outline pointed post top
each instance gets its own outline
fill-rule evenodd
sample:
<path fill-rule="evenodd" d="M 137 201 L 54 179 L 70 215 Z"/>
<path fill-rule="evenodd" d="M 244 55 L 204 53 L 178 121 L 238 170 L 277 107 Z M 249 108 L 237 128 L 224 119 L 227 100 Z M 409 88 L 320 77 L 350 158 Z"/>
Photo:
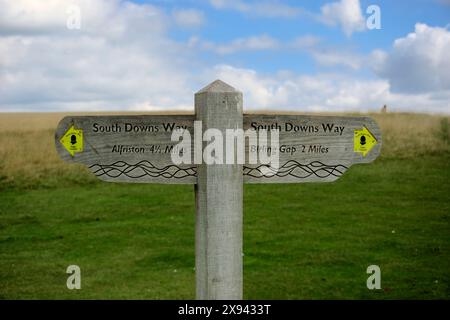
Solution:
<path fill-rule="evenodd" d="M 197 94 L 211 92 L 219 92 L 223 93 L 232 92 L 240 92 L 234 88 L 221 80 L 217 79 L 196 93 Z"/>

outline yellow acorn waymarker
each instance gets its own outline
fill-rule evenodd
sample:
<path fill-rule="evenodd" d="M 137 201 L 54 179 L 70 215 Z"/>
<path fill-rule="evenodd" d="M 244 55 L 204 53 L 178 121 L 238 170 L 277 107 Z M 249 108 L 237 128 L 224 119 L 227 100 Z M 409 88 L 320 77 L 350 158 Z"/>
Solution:
<path fill-rule="evenodd" d="M 70 154 L 73 158 L 74 154 L 83 151 L 83 130 L 81 129 L 75 129 L 73 125 L 66 131 L 66 133 L 61 137 L 60 142 Z"/>
<path fill-rule="evenodd" d="M 363 157 L 365 157 L 373 147 L 377 144 L 377 140 L 376 139 L 369 130 L 365 127 L 363 127 L 363 129 L 354 131 L 354 152 L 357 152 L 362 153 Z"/>

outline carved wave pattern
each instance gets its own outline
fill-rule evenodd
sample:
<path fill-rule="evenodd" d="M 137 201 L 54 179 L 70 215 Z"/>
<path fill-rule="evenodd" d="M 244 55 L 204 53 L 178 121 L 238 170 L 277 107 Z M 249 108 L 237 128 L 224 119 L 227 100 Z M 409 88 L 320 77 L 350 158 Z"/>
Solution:
<path fill-rule="evenodd" d="M 333 165 L 327 165 L 319 161 L 314 161 L 308 164 L 302 164 L 294 160 L 290 160 L 277 169 L 265 165 L 261 165 L 255 168 L 252 168 L 244 166 L 244 170 L 243 174 L 255 178 L 269 178 L 274 176 L 281 177 L 291 176 L 300 179 L 305 179 L 313 176 L 324 179 L 330 176 L 339 177 L 349 168 L 341 164 Z"/>
<path fill-rule="evenodd" d="M 170 179 L 180 179 L 188 177 L 197 177 L 197 166 L 185 168 L 181 168 L 175 165 L 169 165 L 161 168 L 157 167 L 147 160 L 143 160 L 135 164 L 129 164 L 123 161 L 118 161 L 108 165 L 98 164 L 94 164 L 89 167 L 97 177 L 106 176 L 113 178 L 117 178 L 123 175 L 129 178 L 137 179 L 142 178 L 147 176 L 155 178 L 160 177 Z M 314 161 L 308 164 L 302 164 L 294 160 L 290 160 L 277 169 L 271 167 L 266 165 L 260 165 L 254 168 L 243 166 L 243 176 L 250 176 L 254 178 L 270 178 L 275 176 L 280 177 L 292 176 L 293 178 L 304 179 L 313 176 L 320 178 L 326 178 L 330 176 L 339 177 L 349 168 L 341 164 L 333 165 L 327 165 L 319 161 Z"/>
<path fill-rule="evenodd" d="M 148 161 L 144 160 L 134 164 L 129 164 L 123 161 L 118 161 L 112 164 L 106 165 L 98 164 L 94 164 L 89 167 L 97 177 L 106 176 L 112 178 L 116 178 L 123 175 L 129 178 L 138 179 L 146 176 L 155 178 L 160 177 L 171 179 L 180 179 L 188 177 L 197 177 L 197 170 L 196 166 L 185 168 L 181 168 L 175 165 L 169 165 L 161 168 L 157 167 Z"/>

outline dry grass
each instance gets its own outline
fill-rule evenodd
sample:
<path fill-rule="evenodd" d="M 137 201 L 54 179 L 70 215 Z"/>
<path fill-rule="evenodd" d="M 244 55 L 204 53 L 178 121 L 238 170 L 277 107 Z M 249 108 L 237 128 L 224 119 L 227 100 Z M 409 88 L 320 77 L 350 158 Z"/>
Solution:
<path fill-rule="evenodd" d="M 0 188 L 11 185 L 16 186 L 18 185 L 26 187 L 48 182 L 50 177 L 56 178 L 62 175 L 71 176 L 79 175 L 80 179 L 85 178 L 89 178 L 87 171 L 81 166 L 67 166 L 57 155 L 54 144 L 54 132 L 58 123 L 64 115 L 62 114 L 45 114 L 0 114 Z"/>
<path fill-rule="evenodd" d="M 387 114 L 371 114 L 370 116 L 374 118 L 381 128 L 383 141 L 382 156 L 387 157 L 403 158 L 414 157 L 426 154 L 436 154 L 450 151 L 449 145 L 450 135 L 449 123 L 450 117 L 446 116 L 437 116 L 422 114 Z"/>
<path fill-rule="evenodd" d="M 46 113 L 24 114 L 0 113 L 0 188 L 10 185 L 33 186 L 37 184 L 51 184 L 63 175 L 71 181 L 76 180 L 84 181 L 93 179 L 82 166 L 65 164 L 56 154 L 53 135 L 57 124 L 68 113 Z M 433 154 L 448 153 L 450 149 L 450 132 L 449 125 L 450 117 L 419 114 L 403 114 L 388 113 L 384 114 L 370 114 L 381 127 L 383 138 L 382 158 L 402 158 L 415 157 L 426 154 Z"/>

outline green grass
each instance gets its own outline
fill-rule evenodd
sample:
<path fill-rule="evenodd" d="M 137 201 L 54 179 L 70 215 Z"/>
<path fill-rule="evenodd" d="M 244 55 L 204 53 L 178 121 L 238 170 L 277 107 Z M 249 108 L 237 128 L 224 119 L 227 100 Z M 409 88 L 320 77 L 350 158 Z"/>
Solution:
<path fill-rule="evenodd" d="M 244 299 L 347 299 L 450 298 L 450 155 L 445 154 L 403 160 L 381 158 L 372 164 L 354 166 L 337 182 L 325 184 L 245 185 L 244 208 Z M 88 180 L 90 182 L 62 183 L 61 187 L 43 185 L 32 189 L 8 187 L 0 191 L 0 298 L 87 299 L 174 299 L 195 298 L 194 239 L 195 215 L 193 186 L 112 184 Z M 82 273 L 82 290 L 66 289 L 66 267 L 71 264 L 79 265 Z M 382 290 L 368 290 L 366 286 L 366 268 L 373 264 L 380 265 Z"/>

